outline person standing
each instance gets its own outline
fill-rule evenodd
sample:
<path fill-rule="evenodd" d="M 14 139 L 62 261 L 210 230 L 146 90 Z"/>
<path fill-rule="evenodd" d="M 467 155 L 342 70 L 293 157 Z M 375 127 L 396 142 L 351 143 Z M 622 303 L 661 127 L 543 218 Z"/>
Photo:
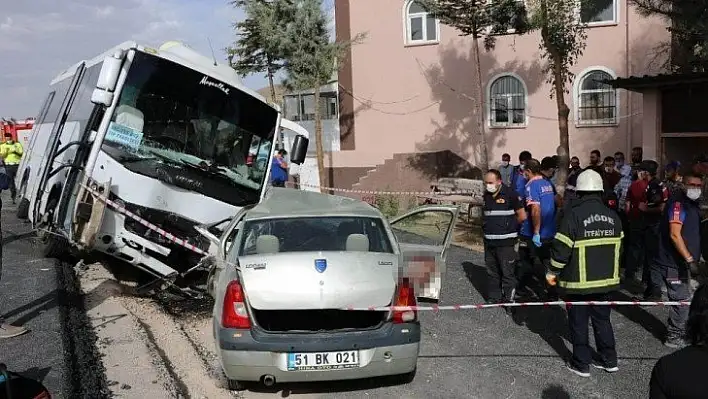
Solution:
<path fill-rule="evenodd" d="M 527 218 L 522 224 L 520 232 L 519 254 L 521 266 L 519 282 L 517 286 L 517 291 L 529 293 L 531 280 L 536 277 L 542 282 L 544 273 L 550 262 L 550 246 L 556 231 L 556 204 L 553 187 L 549 181 L 543 178 L 539 161 L 535 159 L 531 159 L 525 163 L 524 171 L 527 181 L 525 199 Z M 552 288 L 548 293 L 549 298 L 555 295 Z M 535 266 L 538 261 L 543 270 L 538 270 Z"/>
<path fill-rule="evenodd" d="M 702 181 L 698 176 L 688 175 L 685 178 L 685 187 L 681 192 L 677 192 L 667 203 L 660 225 L 660 242 L 657 260 L 661 276 L 666 286 L 669 301 L 687 301 L 690 297 L 690 273 L 692 268 L 696 268 L 701 255 L 700 236 L 700 224 L 701 220 L 698 202 L 701 196 L 701 189 Z M 684 346 L 685 326 L 689 312 L 685 307 L 673 306 L 669 308 L 668 332 L 664 343 L 666 347 L 677 348 Z"/>
<path fill-rule="evenodd" d="M 616 169 L 615 157 L 608 156 L 603 159 L 604 174 L 604 178 L 609 186 L 608 188 L 614 192 L 615 188 L 620 181 L 622 176 Z"/>
<path fill-rule="evenodd" d="M 632 181 L 638 180 L 639 168 L 643 159 L 643 147 L 633 147 L 631 153 L 631 165 L 630 165 L 632 172 Z"/>
<path fill-rule="evenodd" d="M 511 186 L 512 182 L 512 178 L 514 171 L 514 166 L 510 162 L 511 156 L 507 153 L 502 154 L 502 160 L 499 169 L 501 176 L 503 184 L 507 186 Z"/>
<path fill-rule="evenodd" d="M 10 180 L 10 187 L 9 187 L 12 203 L 16 204 L 16 189 L 15 180 L 23 152 L 23 147 L 21 143 L 14 141 L 12 134 L 6 132 L 5 136 L 5 140 L 0 146 L 0 156 L 4 161 L 7 175 Z"/>
<path fill-rule="evenodd" d="M 604 187 L 602 177 L 593 170 L 585 170 L 578 177 L 576 188 L 578 197 L 563 216 L 551 245 L 551 261 L 545 278 L 550 286 L 558 286 L 559 292 L 566 301 L 607 301 L 610 293 L 619 289 L 619 259 L 623 234 L 619 217 L 616 212 L 604 205 L 602 198 Z M 606 306 L 590 306 L 568 306 L 568 319 L 571 339 L 573 347 L 573 356 L 566 366 L 572 372 L 581 377 L 590 377 L 590 366 L 610 372 L 619 371 L 618 367 L 614 333 L 610 318 L 611 308 Z M 588 321 L 591 320 L 599 359 L 593 362 L 589 340 Z"/>
<path fill-rule="evenodd" d="M 285 160 L 285 156 L 287 155 L 287 151 L 283 149 L 278 150 L 273 159 L 271 167 L 271 182 L 272 186 L 277 187 L 284 187 L 288 179 L 288 166 Z"/>
<path fill-rule="evenodd" d="M 483 211 L 483 228 L 486 267 L 488 272 L 488 288 L 487 303 L 497 303 L 513 300 L 516 285 L 515 268 L 518 258 L 515 248 L 518 235 L 518 227 L 527 217 L 520 197 L 513 189 L 502 182 L 502 176 L 498 170 L 490 169 L 485 175 L 485 189 Z"/>
<path fill-rule="evenodd" d="M 684 187 L 682 185 L 682 177 L 680 171 L 681 163 L 678 161 L 670 161 L 666 166 L 664 170 L 665 172 L 665 176 L 664 183 L 669 191 L 670 195 L 680 195 L 684 191 Z"/>
<path fill-rule="evenodd" d="M 601 165 L 602 160 L 600 151 L 596 149 L 597 150 L 592 150 L 590 154 L 590 161 L 589 165 L 585 169 L 585 170 L 590 169 L 592 169 L 601 174 L 602 168 L 602 163 Z"/>
<path fill-rule="evenodd" d="M 661 357 L 655 364 L 651 373 L 649 395 L 649 399 L 704 399 L 708 390 L 708 381 L 705 377 L 705 366 L 708 362 L 708 285 L 702 284 L 695 292 L 688 311 L 687 336 L 690 346 Z"/>
<path fill-rule="evenodd" d="M 523 200 L 524 200 L 526 192 L 526 184 L 528 181 L 526 175 L 524 171 L 524 167 L 527 162 L 532 159 L 532 155 L 529 151 L 523 150 L 525 151 L 520 152 L 518 159 L 519 159 L 519 165 L 515 166 L 512 175 L 512 186 Z"/>
<path fill-rule="evenodd" d="M 628 229 L 627 220 L 627 216 L 625 211 L 627 195 L 632 182 L 631 173 L 632 175 L 632 170 L 631 166 L 626 164 L 624 153 L 620 152 L 616 152 L 614 155 L 616 169 L 619 173 L 621 177 L 619 183 L 613 188 L 618 198 L 618 207 L 620 216 L 623 220 L 624 224 Z M 627 233 L 626 228 L 624 233 Z"/>
<path fill-rule="evenodd" d="M 658 262 L 660 243 L 660 226 L 665 206 L 670 194 L 661 180 L 657 178 L 658 162 L 651 160 L 644 160 L 639 168 L 641 178 L 647 181 L 647 186 L 645 198 L 645 202 L 639 203 L 639 208 L 644 226 L 643 250 L 647 257 L 646 265 L 648 266 L 646 283 L 647 285 L 642 300 L 655 301 L 661 300 L 662 296 L 661 286 L 662 282 L 661 268 Z"/>
<path fill-rule="evenodd" d="M 630 286 L 634 286 L 636 282 L 636 274 L 637 270 L 642 270 L 642 282 L 647 283 L 649 279 L 648 272 L 649 274 L 648 259 L 644 247 L 645 227 L 640 209 L 640 204 L 646 202 L 646 193 L 648 182 L 646 179 L 639 179 L 631 183 L 625 204 L 625 214 L 626 212 L 629 228 L 629 235 L 627 239 L 628 244 L 625 253 L 625 269 L 624 274 L 625 282 Z"/>

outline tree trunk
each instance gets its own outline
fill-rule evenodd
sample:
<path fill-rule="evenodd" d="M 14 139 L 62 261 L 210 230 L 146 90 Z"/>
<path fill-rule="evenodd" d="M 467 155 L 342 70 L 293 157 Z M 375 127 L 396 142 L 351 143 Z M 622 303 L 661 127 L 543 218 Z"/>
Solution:
<path fill-rule="evenodd" d="M 479 134 L 479 139 L 478 152 L 479 150 L 478 166 L 484 173 L 488 168 L 488 164 L 487 141 L 485 129 L 485 113 L 484 100 L 486 97 L 483 92 L 481 66 L 480 56 L 479 39 L 478 37 L 473 37 L 473 61 L 475 72 L 475 79 L 473 79 L 477 100 L 473 108 L 476 123 Z"/>
<path fill-rule="evenodd" d="M 316 154 L 319 180 L 320 192 L 323 192 L 323 188 L 325 187 L 325 168 L 324 159 L 323 138 L 320 103 L 320 86 L 318 82 L 314 89 L 315 117 L 315 134 Z"/>
<path fill-rule="evenodd" d="M 272 105 L 277 103 L 276 99 L 276 95 L 274 81 L 273 71 L 270 65 L 270 60 L 268 59 L 267 75 L 269 84 L 271 99 Z M 276 132 L 276 139 L 275 143 L 277 148 L 279 149 L 283 148 L 282 137 L 282 132 Z"/>
<path fill-rule="evenodd" d="M 554 76 L 554 94 L 556 99 L 558 114 L 559 140 L 559 146 L 557 150 L 557 154 L 560 160 L 557 171 L 558 175 L 556 187 L 558 194 L 563 198 L 569 170 L 569 138 L 568 121 L 570 110 L 565 102 L 564 97 L 565 92 L 564 87 L 566 80 L 562 73 L 560 57 L 554 56 L 555 61 Z"/>

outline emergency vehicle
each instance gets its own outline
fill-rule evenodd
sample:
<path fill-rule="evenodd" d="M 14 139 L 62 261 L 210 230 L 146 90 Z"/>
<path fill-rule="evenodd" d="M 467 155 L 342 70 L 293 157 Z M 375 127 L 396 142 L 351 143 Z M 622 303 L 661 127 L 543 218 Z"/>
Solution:
<path fill-rule="evenodd" d="M 14 140 L 22 144 L 24 149 L 27 147 L 32 130 L 34 126 L 35 118 L 27 118 L 19 121 L 12 118 L 7 119 L 3 118 L 0 121 L 0 130 L 3 139 L 6 134 L 11 134 Z"/>

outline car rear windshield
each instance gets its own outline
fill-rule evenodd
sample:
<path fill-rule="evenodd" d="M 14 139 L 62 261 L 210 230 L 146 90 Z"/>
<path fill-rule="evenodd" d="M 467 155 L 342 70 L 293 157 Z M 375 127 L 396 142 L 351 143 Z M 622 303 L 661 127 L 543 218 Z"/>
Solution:
<path fill-rule="evenodd" d="M 393 253 L 392 246 L 381 219 L 362 217 L 307 217 L 299 218 L 264 219 L 246 222 L 244 226 L 244 239 L 239 250 L 240 256 L 252 255 L 262 253 L 289 252 L 332 251 L 358 251 L 382 253 Z"/>

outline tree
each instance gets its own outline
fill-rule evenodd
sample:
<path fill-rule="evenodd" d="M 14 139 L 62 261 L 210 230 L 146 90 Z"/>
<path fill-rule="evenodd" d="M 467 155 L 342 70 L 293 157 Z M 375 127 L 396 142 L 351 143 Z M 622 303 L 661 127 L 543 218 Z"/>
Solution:
<path fill-rule="evenodd" d="M 671 33 L 671 47 L 670 68 L 675 72 L 703 72 L 708 70 L 708 0 L 632 0 L 638 11 L 644 16 L 659 16 L 668 22 L 667 30 Z M 666 48 L 666 42 L 662 47 Z"/>
<path fill-rule="evenodd" d="M 286 30 L 286 41 L 284 54 L 286 78 L 284 82 L 286 87 L 290 90 L 314 90 L 315 116 L 315 143 L 320 187 L 325 187 L 325 176 L 324 155 L 320 97 L 321 87 L 331 81 L 334 74 L 338 69 L 339 61 L 349 47 L 353 44 L 363 40 L 364 35 L 359 34 L 350 42 L 331 42 L 328 28 L 328 18 L 323 11 L 321 0 L 290 0 L 290 5 L 288 9 L 289 18 Z"/>
<path fill-rule="evenodd" d="M 564 195 L 564 190 L 567 179 L 569 160 L 569 143 L 568 120 L 570 110 L 564 98 L 575 75 L 570 70 L 584 51 L 587 37 L 584 26 L 579 20 L 580 0 L 528 0 L 529 10 L 533 30 L 540 30 L 541 40 L 539 47 L 542 53 L 542 58 L 547 62 L 544 66 L 544 72 L 551 87 L 550 98 L 555 98 L 558 114 L 559 140 L 560 144 L 557 150 L 559 158 L 557 188 L 560 195 Z"/>
<path fill-rule="evenodd" d="M 483 93 L 479 41 L 483 38 L 485 50 L 492 50 L 495 46 L 496 39 L 495 35 L 506 33 L 512 28 L 518 33 L 525 33 L 529 28 L 527 16 L 523 2 L 516 0 L 416 0 L 420 5 L 429 12 L 434 14 L 443 24 L 456 28 L 462 36 L 471 36 L 473 40 L 474 91 L 477 98 L 473 110 L 479 136 L 479 167 L 484 170 L 488 168 L 488 158 L 486 136 L 484 125 L 484 91 Z"/>
<path fill-rule="evenodd" d="M 242 21 L 234 24 L 238 38 L 233 45 L 225 49 L 231 67 L 235 69 L 242 77 L 256 73 L 265 73 L 268 78 L 272 103 L 277 103 L 274 81 L 274 77 L 284 66 L 283 59 L 287 37 L 285 31 L 289 17 L 287 13 L 290 1 L 286 0 L 234 0 L 229 3 L 245 12 L 246 18 Z"/>

